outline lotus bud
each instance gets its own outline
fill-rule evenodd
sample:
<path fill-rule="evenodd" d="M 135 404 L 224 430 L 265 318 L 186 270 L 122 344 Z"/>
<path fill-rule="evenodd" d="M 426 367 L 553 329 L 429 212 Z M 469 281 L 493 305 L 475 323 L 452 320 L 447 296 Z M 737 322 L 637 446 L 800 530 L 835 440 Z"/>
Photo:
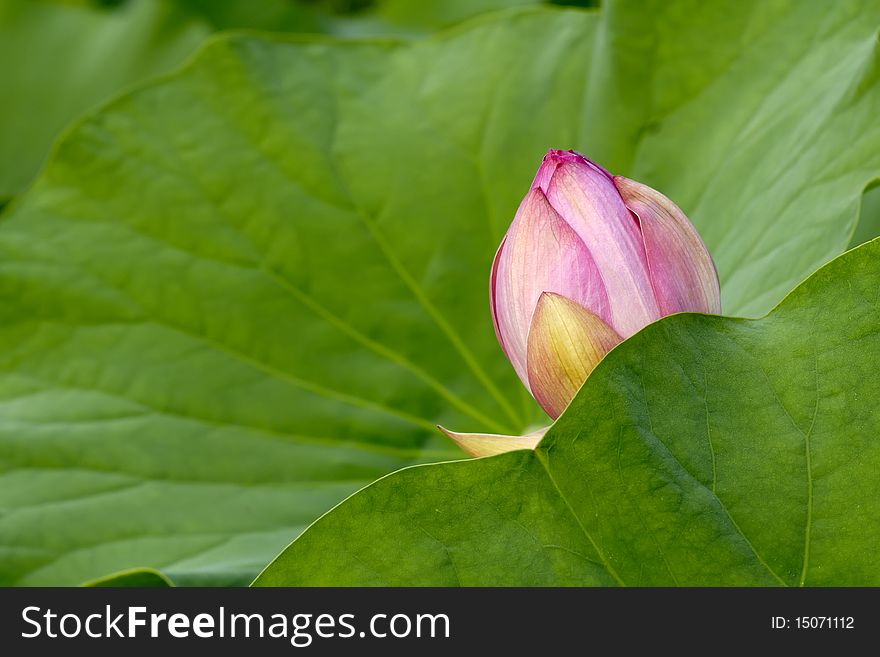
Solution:
<path fill-rule="evenodd" d="M 497 339 L 525 387 L 553 420 L 562 413 L 592 370 L 613 347 L 658 318 L 677 312 L 720 313 L 720 291 L 716 268 L 703 242 L 683 212 L 668 198 L 648 186 L 610 173 L 574 151 L 549 150 L 495 255 L 490 277 L 490 308 Z M 443 431 L 472 456 L 486 456 L 516 449 L 536 447 L 547 428 L 520 437 Z"/>
<path fill-rule="evenodd" d="M 610 173 L 574 151 L 548 151 L 495 256 L 490 277 L 490 308 L 497 339 L 524 385 L 552 419 L 558 418 L 594 367 L 615 345 L 664 315 L 679 312 L 720 313 L 720 290 L 715 266 L 702 240 L 683 212 L 668 198 L 648 186 Z"/>

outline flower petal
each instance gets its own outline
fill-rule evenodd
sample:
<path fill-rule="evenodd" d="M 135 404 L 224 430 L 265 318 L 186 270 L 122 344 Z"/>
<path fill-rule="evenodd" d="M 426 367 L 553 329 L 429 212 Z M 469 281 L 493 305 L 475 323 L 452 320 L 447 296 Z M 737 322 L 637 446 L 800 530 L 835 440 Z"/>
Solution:
<path fill-rule="evenodd" d="M 613 175 L 603 168 L 576 151 L 568 150 L 550 149 L 544 157 L 532 184 L 532 188 L 539 188 L 546 193 L 553 175 L 557 167 L 564 162 L 570 162 L 590 167 L 611 180 Z"/>
<path fill-rule="evenodd" d="M 601 277 L 590 253 L 577 235 L 553 209 L 540 189 L 533 189 L 526 196 L 497 254 L 492 275 L 492 308 L 493 320 L 501 345 L 523 383 L 529 387 L 526 361 L 528 333 L 534 311 L 541 294 L 546 291 L 562 294 L 589 308 L 600 317 L 610 318 L 610 306 Z"/>
<path fill-rule="evenodd" d="M 469 455 L 475 457 L 490 456 L 521 449 L 534 449 L 549 428 L 545 427 L 534 432 L 521 436 L 475 433 L 460 433 L 451 431 L 441 426 L 437 426 L 441 431 L 455 442 Z"/>
<path fill-rule="evenodd" d="M 721 312 L 719 283 L 716 268 L 706 247 L 696 230 L 682 211 L 667 197 L 646 185 L 618 176 L 614 181 L 626 205 L 637 217 L 641 226 L 648 266 L 656 298 L 662 315 L 678 312 L 698 312 L 716 314 Z"/>
<path fill-rule="evenodd" d="M 661 316 L 652 289 L 640 230 L 612 181 L 603 171 L 589 164 L 566 160 L 557 165 L 546 190 L 547 199 L 555 210 L 580 237 L 593 257 L 611 304 L 610 324 L 621 336 L 628 337 Z"/>
<path fill-rule="evenodd" d="M 499 246 L 493 259 L 490 275 L 490 285 L 489 289 L 490 295 L 490 310 L 496 337 L 505 354 L 510 358 L 499 325 L 496 304 L 496 287 L 498 266 L 501 254 L 505 246 L 507 238 L 505 237 Z"/>
<path fill-rule="evenodd" d="M 528 375 L 532 393 L 536 400 L 552 419 L 556 419 L 564 410 L 593 369 L 610 350 L 621 341 L 621 337 L 600 318 L 575 302 L 557 294 L 547 293 L 541 295 L 534 316 L 528 339 Z"/>

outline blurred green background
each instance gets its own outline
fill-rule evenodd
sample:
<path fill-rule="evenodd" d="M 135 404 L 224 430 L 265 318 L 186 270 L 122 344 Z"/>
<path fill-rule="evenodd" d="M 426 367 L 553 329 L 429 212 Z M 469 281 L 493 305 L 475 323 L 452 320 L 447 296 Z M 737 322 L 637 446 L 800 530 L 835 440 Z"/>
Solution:
<path fill-rule="evenodd" d="M 0 207 L 25 188 L 34 177 L 55 138 L 76 117 L 135 84 L 180 65 L 213 31 L 239 29 L 325 34 L 344 37 L 415 37 L 488 11 L 541 4 L 541 0 L 14 0 L 0 0 L 0 77 L 4 86 L 4 100 L 0 109 Z M 557 0 L 548 4 L 592 6 L 596 0 Z"/>

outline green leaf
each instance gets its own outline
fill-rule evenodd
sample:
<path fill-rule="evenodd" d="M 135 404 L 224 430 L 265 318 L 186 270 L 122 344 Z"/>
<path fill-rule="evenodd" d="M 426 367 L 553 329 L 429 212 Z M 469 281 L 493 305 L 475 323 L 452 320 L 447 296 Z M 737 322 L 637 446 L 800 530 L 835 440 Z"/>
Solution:
<path fill-rule="evenodd" d="M 72 120 L 123 90 L 180 64 L 212 30 L 243 29 L 359 35 L 418 34 L 495 8 L 539 4 L 540 0 L 481 0 L 474 2 L 451 0 L 401 4 L 394 0 L 383 0 L 367 14 L 344 15 L 341 10 L 357 10 L 359 3 L 318 3 L 307 0 L 159 0 L 0 0 L 0 73 L 6 93 L 0 111 L 0 211 L 4 197 L 19 194 L 31 183 L 55 139 Z"/>
<path fill-rule="evenodd" d="M 875 373 L 880 354 L 880 241 L 875 241 L 834 261 L 805 282 L 765 319 L 752 320 L 685 314 L 672 316 L 650 326 L 612 351 L 593 373 L 536 450 L 511 452 L 497 457 L 411 468 L 388 476 L 355 495 L 315 523 L 261 574 L 256 585 L 869 585 L 880 585 L 880 505 L 876 493 L 880 463 L 880 383 Z"/>
<path fill-rule="evenodd" d="M 858 223 L 850 241 L 850 248 L 857 246 L 880 236 L 880 179 L 869 185 L 865 193 L 862 198 Z"/>
<path fill-rule="evenodd" d="M 175 8 L 172 3 L 155 0 L 135 0 L 112 12 L 85 6 L 66 6 L 43 0 L 0 0 L 0 76 L 5 94 L 0 109 L 0 197 L 18 194 L 29 184 L 42 164 L 52 142 L 69 122 L 126 87 L 178 64 L 188 55 L 208 32 L 206 27 Z"/>
<path fill-rule="evenodd" d="M 0 565 L 0 582 L 21 584 L 73 584 L 118 569 L 144 565 L 159 568 L 179 583 L 245 583 L 305 525 L 350 493 L 398 467 L 460 455 L 433 428 L 438 422 L 457 430 L 519 432 L 543 418 L 500 353 L 488 316 L 486 290 L 491 257 L 547 146 L 579 147 L 622 172 L 666 182 L 721 256 L 725 290 L 775 300 L 778 281 L 803 277 L 822 257 L 788 250 L 808 233 L 823 253 L 848 240 L 864 182 L 878 174 L 876 127 L 871 119 L 879 88 L 869 74 L 875 44 L 871 8 L 846 14 L 847 5 L 771 6 L 757 0 L 741 7 L 752 23 L 704 3 L 610 4 L 606 13 L 552 10 L 517 11 L 483 19 L 420 42 L 338 42 L 323 38 L 234 36 L 215 39 L 185 71 L 122 98 L 85 120 L 61 142 L 35 187 L 6 210 L 0 225 Z M 708 212 L 725 200 L 741 206 L 741 187 L 758 185 L 757 172 L 740 171 L 744 156 L 726 140 L 732 122 L 742 143 L 761 135 L 762 148 L 747 150 L 758 173 L 787 167 L 773 188 L 808 195 L 815 201 L 797 218 L 756 202 L 733 214 Z M 778 248 L 778 260 L 730 271 L 732 253 L 765 230 L 760 248 Z M 805 136 L 805 122 L 820 131 L 800 145 L 796 163 L 784 147 Z M 803 34 L 815 35 L 806 65 L 799 48 Z M 735 168 L 705 187 L 705 171 L 723 172 L 731 161 Z M 810 82 L 807 92 L 788 83 L 785 73 Z M 834 161 L 833 180 L 825 181 L 819 164 Z M 642 50 L 648 42 L 667 44 L 650 58 Z M 787 106 L 780 93 L 801 113 L 769 112 Z M 842 104 L 841 77 L 854 91 Z M 703 50 L 709 33 L 720 55 Z M 823 89 L 830 100 L 804 104 Z"/>
<path fill-rule="evenodd" d="M 165 588 L 174 586 L 173 582 L 160 572 L 156 570 L 147 568 L 137 568 L 114 573 L 83 583 L 82 587 L 123 587 L 146 588 Z"/>

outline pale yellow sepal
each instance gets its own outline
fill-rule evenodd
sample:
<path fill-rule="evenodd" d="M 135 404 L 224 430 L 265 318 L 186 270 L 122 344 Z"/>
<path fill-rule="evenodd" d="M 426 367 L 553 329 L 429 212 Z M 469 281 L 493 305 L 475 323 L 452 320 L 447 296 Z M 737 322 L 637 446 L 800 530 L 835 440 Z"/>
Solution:
<path fill-rule="evenodd" d="M 451 431 L 441 426 L 437 426 L 441 431 L 460 446 L 467 454 L 474 457 L 491 456 L 514 450 L 527 449 L 534 449 L 546 432 L 549 427 L 545 427 L 531 433 L 522 436 L 476 433 L 460 433 Z"/>
<path fill-rule="evenodd" d="M 547 292 L 541 295 L 534 313 L 528 337 L 527 356 L 528 377 L 532 394 L 544 410 L 554 419 L 560 415 L 577 392 L 589 374 L 599 362 L 622 338 L 599 317 L 579 304 L 561 295 Z"/>

